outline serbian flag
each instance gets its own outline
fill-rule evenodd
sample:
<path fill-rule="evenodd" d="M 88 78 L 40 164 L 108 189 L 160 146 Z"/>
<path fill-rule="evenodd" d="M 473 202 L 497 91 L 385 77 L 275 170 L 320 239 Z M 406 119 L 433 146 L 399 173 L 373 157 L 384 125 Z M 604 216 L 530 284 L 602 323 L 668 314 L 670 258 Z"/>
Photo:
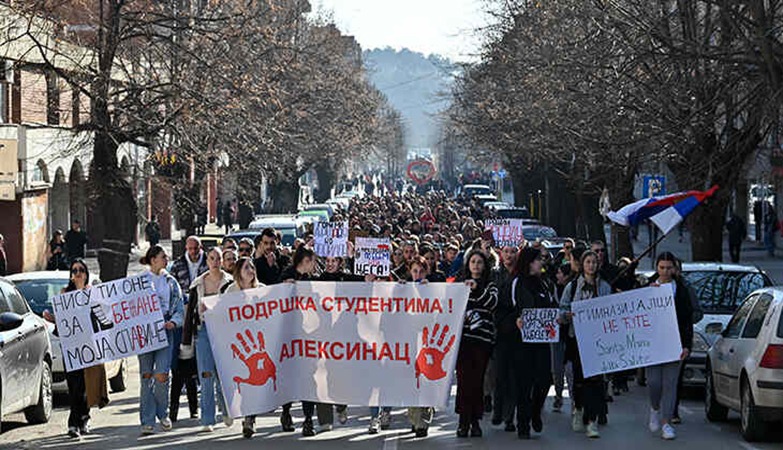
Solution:
<path fill-rule="evenodd" d="M 607 217 L 613 222 L 625 226 L 634 226 L 648 219 L 652 221 L 666 235 L 673 229 L 699 205 L 706 199 L 713 195 L 718 188 L 717 184 L 707 191 L 692 191 L 677 193 L 665 196 L 644 199 L 625 206 L 618 211 L 608 213 Z"/>

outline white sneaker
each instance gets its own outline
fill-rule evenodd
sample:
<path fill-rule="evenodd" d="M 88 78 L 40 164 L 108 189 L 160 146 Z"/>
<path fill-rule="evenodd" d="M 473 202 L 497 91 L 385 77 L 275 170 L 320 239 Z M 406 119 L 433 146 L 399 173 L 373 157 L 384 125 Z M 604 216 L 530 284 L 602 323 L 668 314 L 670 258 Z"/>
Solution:
<path fill-rule="evenodd" d="M 586 436 L 589 438 L 593 439 L 600 438 L 600 434 L 598 430 L 598 426 L 596 422 L 594 422 L 590 421 L 586 428 Z"/>
<path fill-rule="evenodd" d="M 338 413 L 338 420 L 340 424 L 346 424 L 348 420 L 348 416 L 347 409 Z"/>
<path fill-rule="evenodd" d="M 676 437 L 675 429 L 669 424 L 667 423 L 662 426 L 662 432 L 661 437 L 665 440 L 674 440 Z"/>
<path fill-rule="evenodd" d="M 572 430 L 575 432 L 584 432 L 585 428 L 583 420 L 583 411 L 580 409 L 576 409 L 572 411 Z"/>
<path fill-rule="evenodd" d="M 166 417 L 162 419 L 161 418 L 160 423 L 163 430 L 164 431 L 168 431 L 172 430 L 173 426 L 171 421 L 169 417 Z"/>
<path fill-rule="evenodd" d="M 145 425 L 141 427 L 141 435 L 148 436 L 146 435 L 151 435 L 155 433 L 154 427 L 150 425 Z"/>
<path fill-rule="evenodd" d="M 210 433 L 214 431 L 214 427 L 211 425 L 204 425 L 201 430 L 201 432 Z"/>
<path fill-rule="evenodd" d="M 224 424 L 226 427 L 230 427 L 233 425 L 234 421 L 234 419 L 227 414 L 225 414 L 222 416 L 222 420 Z"/>
<path fill-rule="evenodd" d="M 659 431 L 661 426 L 661 417 L 660 412 L 655 410 L 651 408 L 650 410 L 649 423 L 649 428 L 650 432 L 655 433 Z"/>
<path fill-rule="evenodd" d="M 375 417 L 371 419 L 369 430 L 369 434 L 378 434 L 379 432 L 381 427 L 380 423 L 380 419 L 379 417 Z"/>

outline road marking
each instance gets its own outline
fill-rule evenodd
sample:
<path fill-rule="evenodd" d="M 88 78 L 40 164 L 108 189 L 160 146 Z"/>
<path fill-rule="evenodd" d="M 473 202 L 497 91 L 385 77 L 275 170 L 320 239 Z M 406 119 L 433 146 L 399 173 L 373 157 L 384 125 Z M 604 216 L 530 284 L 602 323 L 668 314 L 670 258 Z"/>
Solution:
<path fill-rule="evenodd" d="M 397 450 L 398 446 L 398 435 L 395 434 L 395 435 L 387 437 L 384 441 L 383 448 L 383 450 Z"/>
<path fill-rule="evenodd" d="M 739 445 L 747 450 L 759 450 L 759 448 L 752 445 L 746 442 L 742 441 L 738 441 Z"/>

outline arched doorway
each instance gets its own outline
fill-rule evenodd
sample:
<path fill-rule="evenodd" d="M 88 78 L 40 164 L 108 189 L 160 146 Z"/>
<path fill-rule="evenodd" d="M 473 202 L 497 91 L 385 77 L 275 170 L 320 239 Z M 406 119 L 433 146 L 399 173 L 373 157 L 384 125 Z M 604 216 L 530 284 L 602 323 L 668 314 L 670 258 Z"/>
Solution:
<path fill-rule="evenodd" d="M 58 229 L 64 232 L 70 227 L 69 223 L 70 209 L 70 189 L 65 177 L 64 171 L 62 167 L 58 167 L 55 174 L 54 182 L 50 191 L 50 205 L 49 210 L 51 227 L 52 231 Z"/>
<path fill-rule="evenodd" d="M 82 165 L 78 159 L 75 159 L 71 167 L 69 178 L 69 200 L 71 221 L 78 220 L 84 225 L 86 221 L 86 213 L 87 195 L 86 182 Z"/>

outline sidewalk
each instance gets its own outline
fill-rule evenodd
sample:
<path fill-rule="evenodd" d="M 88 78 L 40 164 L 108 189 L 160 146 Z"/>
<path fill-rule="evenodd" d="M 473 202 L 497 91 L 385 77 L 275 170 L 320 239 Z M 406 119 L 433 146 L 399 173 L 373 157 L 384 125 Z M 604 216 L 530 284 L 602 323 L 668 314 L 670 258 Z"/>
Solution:
<path fill-rule="evenodd" d="M 783 284 L 783 258 L 779 248 L 774 257 L 769 257 L 762 243 L 746 239 L 742 246 L 740 264 L 757 266 L 766 272 L 776 284 Z M 690 242 L 690 232 L 684 232 L 681 243 L 678 232 L 674 231 L 659 244 L 657 250 L 658 254 L 664 251 L 672 252 L 676 256 L 686 262 L 692 261 L 692 254 Z M 638 239 L 633 242 L 634 253 L 638 255 L 649 246 L 649 237 L 646 227 L 640 227 Z M 725 234 L 722 242 L 723 250 L 723 262 L 727 263 L 731 261 L 728 251 L 728 242 Z M 653 269 L 653 260 L 648 256 L 642 260 L 639 267 L 643 270 Z"/>

